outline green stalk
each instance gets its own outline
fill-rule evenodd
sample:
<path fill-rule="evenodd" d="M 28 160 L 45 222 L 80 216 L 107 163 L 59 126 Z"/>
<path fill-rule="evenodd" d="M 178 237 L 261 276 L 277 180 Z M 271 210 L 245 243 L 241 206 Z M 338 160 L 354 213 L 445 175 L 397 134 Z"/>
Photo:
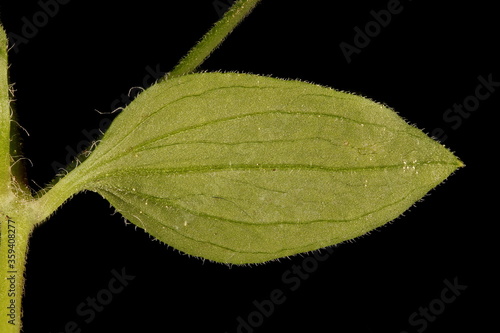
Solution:
<path fill-rule="evenodd" d="M 1 230 L 0 239 L 0 332 L 5 333 L 20 333 L 22 325 L 21 319 L 22 315 L 22 298 L 24 291 L 24 275 L 29 237 L 33 229 L 33 224 L 21 219 L 12 218 L 3 215 L 0 225 Z"/>
<path fill-rule="evenodd" d="M 8 39 L 2 26 L 0 24 L 0 333 L 17 333 L 21 332 L 22 300 L 24 289 L 24 275 L 29 237 L 34 227 L 33 219 L 32 200 L 22 178 L 22 169 L 18 163 L 12 170 L 11 151 L 19 155 L 17 138 L 12 139 L 11 124 L 10 88 L 8 78 Z"/>
<path fill-rule="evenodd" d="M 6 200 L 10 193 L 10 143 L 10 126 L 11 126 L 9 94 L 8 73 L 7 44 L 7 38 L 2 26 L 0 24 L 0 201 Z"/>
<path fill-rule="evenodd" d="M 222 19 L 218 21 L 190 51 L 168 75 L 168 78 L 176 77 L 191 73 L 195 71 L 225 39 L 244 18 L 253 10 L 260 0 L 238 0 L 233 5 L 224 15 Z"/>
<path fill-rule="evenodd" d="M 7 36 L 0 25 L 0 333 L 20 333 L 22 325 L 22 298 L 24 291 L 24 276 L 29 238 L 35 226 L 45 220 L 66 200 L 83 189 L 86 176 L 77 168 L 61 179 L 43 194 L 36 199 L 31 197 L 21 180 L 21 172 L 11 169 L 11 152 L 12 148 L 11 125 L 10 91 L 8 81 Z M 169 74 L 169 78 L 192 73 L 210 55 L 245 17 L 250 13 L 260 0 L 238 0 L 224 16 L 180 62 Z M 13 151 L 18 154 L 17 145 Z M 16 188 L 11 187 L 16 184 Z"/>
<path fill-rule="evenodd" d="M 193 72 L 223 41 L 242 20 L 253 10 L 260 0 L 238 0 L 233 5 L 225 14 L 204 36 L 198 44 L 194 46 L 184 58 L 180 60 L 179 64 L 168 74 L 168 78 L 180 76 Z M 38 214 L 36 218 L 37 223 L 41 223 L 49 216 L 70 197 L 78 192 L 82 189 L 81 184 L 84 184 L 88 175 L 80 175 L 77 167 L 64 176 L 55 180 L 50 188 L 40 191 L 35 204 L 37 207 Z"/>

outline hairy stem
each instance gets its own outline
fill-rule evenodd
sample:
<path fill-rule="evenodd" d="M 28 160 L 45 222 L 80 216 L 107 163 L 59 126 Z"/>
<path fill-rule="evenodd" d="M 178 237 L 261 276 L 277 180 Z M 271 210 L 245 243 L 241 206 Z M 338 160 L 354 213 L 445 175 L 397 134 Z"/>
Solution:
<path fill-rule="evenodd" d="M 222 19 L 217 22 L 204 36 L 196 46 L 192 48 L 189 52 L 168 75 L 168 78 L 171 78 L 180 76 L 194 72 L 225 39 L 244 18 L 253 10 L 260 0 L 238 0 L 233 5 L 225 14 Z"/>
<path fill-rule="evenodd" d="M 10 194 L 10 139 L 10 120 L 9 87 L 8 82 L 7 37 L 1 25 L 0 26 L 0 200 L 4 200 Z"/>
<path fill-rule="evenodd" d="M 31 197 L 22 185 L 19 192 L 11 186 L 16 183 L 19 188 L 18 172 L 11 173 L 11 147 L 12 143 L 11 132 L 10 90 L 8 81 L 7 38 L 3 29 L 0 25 L 0 333 L 17 333 L 21 332 L 22 298 L 24 291 L 24 276 L 29 239 L 35 225 L 45 220 L 66 200 L 74 194 L 82 190 L 89 175 L 81 174 L 80 169 L 77 168 L 61 179 L 52 187 L 35 198 Z M 245 17 L 250 13 L 260 0 L 238 0 L 224 16 L 180 62 L 169 75 L 169 77 L 181 76 L 193 72 L 222 42 Z M 16 148 L 13 152 L 18 153 Z"/>
<path fill-rule="evenodd" d="M 1 231 L 0 238 L 0 332 L 5 333 L 18 333 L 21 331 L 22 303 L 22 298 L 24 291 L 24 275 L 29 237 L 33 229 L 33 224 L 23 220 L 10 217 L 3 215 L 0 226 Z"/>

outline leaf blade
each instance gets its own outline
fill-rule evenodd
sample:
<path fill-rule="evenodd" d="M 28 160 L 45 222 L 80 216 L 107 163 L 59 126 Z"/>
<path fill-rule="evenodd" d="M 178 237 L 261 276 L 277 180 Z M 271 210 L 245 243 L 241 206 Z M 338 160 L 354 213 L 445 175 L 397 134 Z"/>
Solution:
<path fill-rule="evenodd" d="M 417 129 L 409 125 L 390 109 L 364 98 L 297 81 L 287 81 L 245 74 L 204 73 L 186 76 L 157 84 L 139 96 L 114 122 L 97 148 L 84 164 L 92 173 L 86 188 L 100 193 L 129 220 L 166 243 L 184 252 L 216 261 L 234 263 L 260 262 L 316 249 L 359 236 L 397 217 L 462 164 L 451 153 Z"/>

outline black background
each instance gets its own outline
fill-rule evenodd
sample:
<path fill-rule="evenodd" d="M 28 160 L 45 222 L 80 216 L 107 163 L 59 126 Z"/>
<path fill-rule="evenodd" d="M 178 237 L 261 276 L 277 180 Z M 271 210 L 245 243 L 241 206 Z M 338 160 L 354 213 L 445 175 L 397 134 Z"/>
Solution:
<path fill-rule="evenodd" d="M 251 267 L 229 267 L 192 258 L 151 239 L 144 232 L 124 223 L 104 199 L 93 193 L 78 194 L 48 221 L 36 229 L 30 244 L 24 305 L 24 333 L 62 333 L 67 323 L 75 320 L 82 332 L 170 332 L 174 331 L 237 332 L 237 317 L 247 318 L 255 309 L 253 301 L 267 300 L 274 289 L 282 290 L 286 298 L 253 332 L 358 332 L 362 333 L 415 332 L 424 326 L 410 326 L 409 315 L 441 297 L 445 279 L 467 286 L 465 291 L 425 328 L 424 332 L 490 331 L 499 327 L 494 316 L 498 311 L 497 280 L 498 250 L 495 239 L 498 217 L 494 214 L 498 197 L 494 141 L 500 88 L 454 130 L 443 118 L 445 111 L 474 93 L 480 75 L 500 82 L 497 9 L 488 1 L 460 2 L 401 1 L 403 8 L 348 64 L 338 45 L 342 42 L 353 44 L 356 25 L 362 29 L 373 19 L 369 11 L 386 9 L 389 1 L 353 1 L 347 2 L 265 0 L 201 68 L 205 70 L 241 71 L 309 81 L 357 93 L 390 105 L 406 119 L 428 133 L 439 127 L 448 135 L 444 142 L 467 165 L 396 221 L 357 240 L 334 247 L 332 252 L 293 292 L 282 276 L 295 265 L 302 265 L 307 255 Z M 15 83 L 19 121 L 31 136 L 24 136 L 24 153 L 33 163 L 26 165 L 33 189 L 51 181 L 54 162 L 65 163 L 69 148 L 76 149 L 85 137 L 83 131 L 99 128 L 99 123 L 114 116 L 94 111 L 109 112 L 114 101 L 135 86 L 142 86 L 149 68 L 169 71 L 219 17 L 213 1 L 169 1 L 165 6 L 151 0 L 137 2 L 73 0 L 63 6 L 25 43 L 20 43 L 10 52 L 11 81 Z M 114 269 L 136 277 L 88 324 L 75 312 L 78 305 L 108 286 Z M 22 35 L 23 24 L 43 9 L 38 1 L 1 0 L 0 18 L 8 33 Z"/>

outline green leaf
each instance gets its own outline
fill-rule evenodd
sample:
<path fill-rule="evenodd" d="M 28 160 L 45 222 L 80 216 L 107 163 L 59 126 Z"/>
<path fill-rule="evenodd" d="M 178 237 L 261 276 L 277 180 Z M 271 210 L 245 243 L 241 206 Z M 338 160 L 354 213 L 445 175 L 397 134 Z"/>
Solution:
<path fill-rule="evenodd" d="M 159 83 L 143 92 L 115 120 L 94 152 L 76 171 L 86 174 L 84 188 L 100 193 L 127 219 L 165 243 L 185 253 L 219 262 L 240 264 L 262 262 L 324 247 L 357 237 L 394 219 L 463 164 L 445 148 L 405 121 L 389 108 L 362 97 L 303 82 L 282 80 L 254 75 L 229 73 L 204 73 L 184 76 Z"/>

